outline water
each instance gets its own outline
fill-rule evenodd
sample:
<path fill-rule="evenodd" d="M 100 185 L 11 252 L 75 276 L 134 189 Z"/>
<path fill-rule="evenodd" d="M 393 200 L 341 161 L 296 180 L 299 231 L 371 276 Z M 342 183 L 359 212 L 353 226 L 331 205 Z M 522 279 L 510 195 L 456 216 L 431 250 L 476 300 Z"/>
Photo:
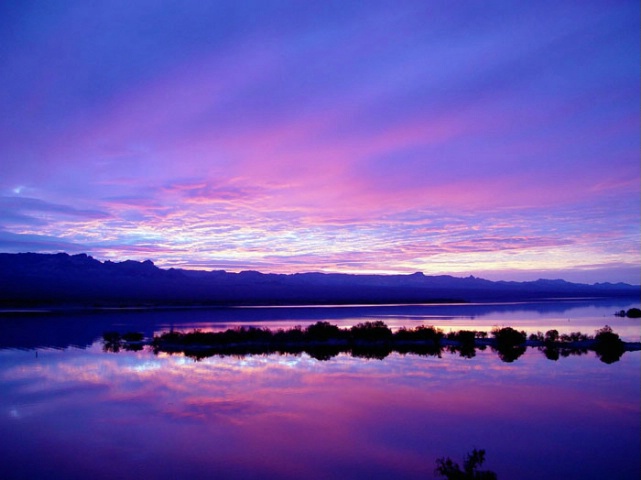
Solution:
<path fill-rule="evenodd" d="M 0 478 L 285 478 L 373 478 L 433 478 L 436 458 L 448 456 L 459 463 L 474 447 L 487 450 L 485 468 L 496 471 L 499 479 L 578 478 L 640 478 L 641 352 L 626 352 L 619 361 L 608 366 L 591 353 L 552 361 L 533 348 L 512 363 L 504 363 L 491 350 L 479 351 L 472 360 L 444 352 L 442 357 L 392 354 L 380 361 L 340 354 L 328 361 L 318 361 L 305 354 L 206 358 L 198 362 L 180 355 L 154 354 L 150 351 L 105 353 L 99 336 L 106 330 L 158 332 L 170 329 L 221 329 L 244 323 L 278 328 L 324 320 L 344 326 L 379 318 L 394 328 L 430 324 L 452 331 L 472 325 L 477 330 L 506 325 L 532 332 L 556 327 L 560 332 L 581 331 L 590 334 L 607 323 L 627 341 L 640 341 L 639 321 L 611 316 L 613 312 L 636 304 L 571 302 L 530 305 L 244 309 L 9 316 L 0 317 L 4 333 L 0 347 Z"/>

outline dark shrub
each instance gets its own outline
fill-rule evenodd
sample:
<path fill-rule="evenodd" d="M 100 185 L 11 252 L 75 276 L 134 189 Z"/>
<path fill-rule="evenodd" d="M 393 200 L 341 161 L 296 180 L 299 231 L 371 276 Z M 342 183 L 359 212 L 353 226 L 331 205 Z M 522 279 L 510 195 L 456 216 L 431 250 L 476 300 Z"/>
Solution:
<path fill-rule="evenodd" d="M 590 340 L 590 337 L 586 334 L 584 334 L 580 332 L 573 332 L 568 335 L 567 336 L 569 342 L 581 342 L 585 341 Z"/>
<path fill-rule="evenodd" d="M 496 340 L 496 346 L 494 348 L 498 353 L 501 360 L 505 362 L 512 362 L 520 357 L 526 350 L 526 346 L 524 346 L 527 338 L 525 332 L 520 332 L 510 327 L 505 327 L 503 328 L 492 330 L 492 334 Z"/>
<path fill-rule="evenodd" d="M 463 330 L 456 332 L 453 339 L 459 342 L 463 345 L 468 346 L 474 346 L 475 343 L 476 333 L 475 331 Z"/>
<path fill-rule="evenodd" d="M 359 341 L 387 341 L 392 339 L 392 332 L 384 322 L 380 321 L 370 322 L 360 323 L 352 327 L 350 330 L 351 337 L 355 340 Z"/>
<path fill-rule="evenodd" d="M 448 339 L 459 343 L 458 345 L 449 347 L 449 351 L 453 353 L 458 352 L 462 358 L 471 358 L 475 357 L 475 346 L 476 332 L 474 331 L 461 330 L 457 332 L 452 332 L 447 335 Z"/>
<path fill-rule="evenodd" d="M 540 332 L 536 332 L 538 333 L 533 333 L 529 335 L 528 339 L 531 341 L 540 342 L 544 342 L 544 335 Z"/>
<path fill-rule="evenodd" d="M 403 326 L 398 330 L 394 333 L 394 337 L 396 340 L 403 341 L 408 341 L 412 340 L 412 335 L 413 331 L 408 329 L 407 328 Z"/>
<path fill-rule="evenodd" d="M 553 329 L 546 332 L 545 335 L 544 341 L 547 343 L 554 343 L 558 341 L 559 339 L 559 333 L 557 330 Z"/>
<path fill-rule="evenodd" d="M 272 331 L 267 328 L 263 328 L 250 326 L 248 327 L 242 327 L 240 330 L 243 340 L 253 342 L 269 342 L 272 338 L 273 334 Z"/>
<path fill-rule="evenodd" d="M 325 341 L 343 338 L 343 331 L 337 326 L 325 321 L 320 321 L 308 326 L 305 331 L 308 340 L 313 341 Z"/>
<path fill-rule="evenodd" d="M 276 342 L 283 343 L 301 343 L 304 339 L 304 333 L 300 325 L 288 330 L 280 329 L 275 333 L 273 337 Z"/>
<path fill-rule="evenodd" d="M 229 344 L 252 342 L 262 343 L 271 341 L 274 335 L 274 334 L 270 329 L 251 326 L 244 326 L 226 330 L 217 334 L 214 334 L 216 338 L 216 343 Z"/>
<path fill-rule="evenodd" d="M 607 346 L 614 345 L 622 343 L 618 334 L 614 333 L 610 326 L 607 325 L 602 328 L 596 331 L 595 339 L 598 346 Z"/>
<path fill-rule="evenodd" d="M 199 330 L 194 330 L 194 331 L 182 335 L 181 343 L 188 345 L 211 345 L 215 343 L 215 334 L 212 332 L 203 332 Z"/>
<path fill-rule="evenodd" d="M 403 327 L 396 332 L 394 336 L 397 340 L 404 341 L 424 341 L 431 342 L 438 344 L 444 335 L 442 331 L 432 326 L 419 326 L 415 328 L 409 329 Z"/>
<path fill-rule="evenodd" d="M 641 318 L 641 309 L 637 308 L 632 308 L 628 310 L 625 315 L 629 318 Z"/>
<path fill-rule="evenodd" d="M 160 342 L 174 344 L 178 344 L 182 343 L 183 334 L 179 332 L 166 332 L 154 337 L 154 343 L 158 343 Z"/>
<path fill-rule="evenodd" d="M 492 334 L 495 338 L 498 346 L 503 347 L 509 347 L 521 345 L 525 343 L 527 338 L 525 332 L 520 332 L 510 327 L 505 327 L 503 328 L 492 330 Z"/>
<path fill-rule="evenodd" d="M 594 350 L 601 361 L 609 364 L 618 361 L 626 349 L 618 334 L 614 333 L 610 326 L 606 325 L 601 329 L 596 331 Z"/>

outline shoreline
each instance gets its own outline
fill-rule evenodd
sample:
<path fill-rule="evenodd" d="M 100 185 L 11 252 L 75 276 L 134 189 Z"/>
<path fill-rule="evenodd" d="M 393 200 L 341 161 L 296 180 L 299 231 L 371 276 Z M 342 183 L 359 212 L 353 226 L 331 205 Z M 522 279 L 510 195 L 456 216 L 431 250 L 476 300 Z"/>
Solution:
<path fill-rule="evenodd" d="M 15 305 L 0 307 L 0 316 L 21 315 L 91 313 L 175 311 L 237 309 L 315 309 L 348 308 L 427 307 L 451 306 L 462 307 L 523 305 L 591 302 L 604 303 L 629 299 L 627 297 L 556 297 L 514 300 L 471 301 L 452 299 L 431 300 L 419 302 L 395 302 L 325 303 L 321 302 L 315 303 L 243 303 L 181 304 L 155 304 L 123 305 L 119 306 L 71 304 L 63 305 L 48 304 L 38 305 Z M 612 316 L 621 316 L 620 311 L 612 312 Z M 637 303 L 637 297 L 628 297 L 636 301 L 629 303 Z"/>

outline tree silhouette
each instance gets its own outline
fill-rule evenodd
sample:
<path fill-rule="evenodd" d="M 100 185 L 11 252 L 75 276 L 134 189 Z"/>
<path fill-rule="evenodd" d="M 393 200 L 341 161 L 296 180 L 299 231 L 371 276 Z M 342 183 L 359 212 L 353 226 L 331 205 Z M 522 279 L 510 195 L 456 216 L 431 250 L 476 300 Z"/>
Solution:
<path fill-rule="evenodd" d="M 549 344 L 552 344 L 558 341 L 559 337 L 559 333 L 557 329 L 553 329 L 548 331 L 545 333 L 545 342 Z"/>
<path fill-rule="evenodd" d="M 491 348 L 498 353 L 500 359 L 505 362 L 512 362 L 519 358 L 526 350 L 525 344 L 527 337 L 525 331 L 518 331 L 510 327 L 506 327 L 502 328 L 495 328 L 491 332 L 495 339 L 496 345 Z"/>
<path fill-rule="evenodd" d="M 387 341 L 391 340 L 393 336 L 392 332 L 384 322 L 379 320 L 373 322 L 369 321 L 355 325 L 350 329 L 350 333 L 353 339 L 359 341 Z"/>
<path fill-rule="evenodd" d="M 308 339 L 314 341 L 327 341 L 333 339 L 340 339 L 345 336 L 343 331 L 337 326 L 325 321 L 320 321 L 308 326 L 305 330 Z"/>
<path fill-rule="evenodd" d="M 637 308 L 631 308 L 626 312 L 626 316 L 629 318 L 641 318 L 641 309 Z"/>
<path fill-rule="evenodd" d="M 596 344 L 595 344 L 594 349 L 599 359 L 603 362 L 609 364 L 619 361 L 625 351 L 625 347 L 618 334 L 614 333 L 610 326 L 606 325 L 601 329 L 597 330 L 595 337 Z"/>

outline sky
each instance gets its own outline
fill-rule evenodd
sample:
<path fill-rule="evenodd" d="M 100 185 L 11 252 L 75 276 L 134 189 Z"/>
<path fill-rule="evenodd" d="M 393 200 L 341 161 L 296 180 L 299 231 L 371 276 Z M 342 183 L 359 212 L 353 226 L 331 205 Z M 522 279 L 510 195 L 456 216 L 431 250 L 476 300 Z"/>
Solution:
<path fill-rule="evenodd" d="M 397 274 L 417 272 L 511 280 L 561 278 L 571 281 L 641 283 L 640 64 L 640 7 L 638 1 L 351 1 L 191 0 L 17 1 L 0 2 L 0 252 L 87 253 L 100 260 L 150 259 L 161 267 L 287 273 L 308 271 Z"/>

